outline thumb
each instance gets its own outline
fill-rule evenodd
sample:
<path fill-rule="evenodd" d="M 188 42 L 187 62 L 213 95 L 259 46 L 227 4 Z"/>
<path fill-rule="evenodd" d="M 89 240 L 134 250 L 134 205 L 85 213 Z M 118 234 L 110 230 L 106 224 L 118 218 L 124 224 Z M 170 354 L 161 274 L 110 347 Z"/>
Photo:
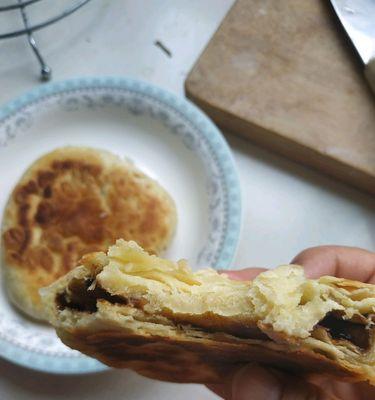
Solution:
<path fill-rule="evenodd" d="M 232 391 L 231 400 L 321 400 L 334 400 L 334 398 L 323 392 L 316 386 L 310 383 L 305 381 L 298 377 L 270 369 L 264 368 L 254 364 L 251 364 L 238 371 L 234 376 L 232 382 Z"/>

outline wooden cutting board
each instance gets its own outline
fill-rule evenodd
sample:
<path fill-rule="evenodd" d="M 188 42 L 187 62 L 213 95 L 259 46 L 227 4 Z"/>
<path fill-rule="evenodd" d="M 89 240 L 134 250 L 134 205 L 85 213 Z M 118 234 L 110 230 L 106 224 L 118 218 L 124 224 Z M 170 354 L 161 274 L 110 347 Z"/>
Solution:
<path fill-rule="evenodd" d="M 210 115 L 218 125 L 231 131 L 245 136 L 252 141 L 371 193 L 375 194 L 375 97 L 370 91 L 363 77 L 362 67 L 329 5 L 327 0 L 239 0 L 234 5 L 187 78 L 185 87 L 187 95 Z"/>

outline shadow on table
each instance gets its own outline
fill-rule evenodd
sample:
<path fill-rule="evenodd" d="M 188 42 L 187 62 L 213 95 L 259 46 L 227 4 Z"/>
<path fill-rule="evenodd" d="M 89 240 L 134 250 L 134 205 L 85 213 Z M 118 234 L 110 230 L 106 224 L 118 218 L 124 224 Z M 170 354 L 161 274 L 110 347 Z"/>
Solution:
<path fill-rule="evenodd" d="M 270 169 L 276 169 L 316 187 L 323 192 L 336 197 L 340 197 L 350 203 L 354 203 L 367 210 L 373 212 L 375 218 L 375 201 L 373 196 L 338 181 L 332 178 L 307 167 L 287 159 L 255 145 L 245 139 L 225 131 L 225 136 L 231 148 L 243 156 L 248 156 L 258 163 L 269 166 Z M 375 224 L 373 219 L 367 221 L 368 228 L 372 241 L 375 247 Z"/>

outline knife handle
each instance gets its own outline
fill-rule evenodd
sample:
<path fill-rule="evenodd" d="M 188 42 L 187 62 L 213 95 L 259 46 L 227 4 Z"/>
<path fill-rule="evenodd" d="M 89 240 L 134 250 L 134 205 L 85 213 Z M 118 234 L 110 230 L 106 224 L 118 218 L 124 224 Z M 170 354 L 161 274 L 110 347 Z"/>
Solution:
<path fill-rule="evenodd" d="M 372 58 L 367 64 L 365 67 L 365 69 L 364 73 L 367 80 L 371 88 L 375 95 L 375 58 Z"/>

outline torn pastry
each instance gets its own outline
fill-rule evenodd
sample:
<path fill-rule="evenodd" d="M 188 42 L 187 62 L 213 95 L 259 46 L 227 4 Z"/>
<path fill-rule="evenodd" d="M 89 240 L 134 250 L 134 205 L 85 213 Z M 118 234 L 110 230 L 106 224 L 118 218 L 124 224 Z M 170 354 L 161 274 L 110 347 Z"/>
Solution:
<path fill-rule="evenodd" d="M 118 240 L 115 246 L 110 247 L 108 253 L 93 253 L 83 257 L 81 265 L 48 287 L 40 290 L 48 318 L 65 344 L 116 368 L 130 368 L 145 376 L 166 381 L 211 383 L 220 382 L 227 373 L 245 363 L 255 362 L 298 373 L 318 373 L 352 381 L 367 381 L 375 385 L 375 285 L 327 276 L 312 280 L 305 278 L 302 266 L 287 265 L 262 273 L 252 281 L 235 281 L 210 269 L 193 272 L 184 260 L 176 263 L 150 255 L 135 243 Z"/>

